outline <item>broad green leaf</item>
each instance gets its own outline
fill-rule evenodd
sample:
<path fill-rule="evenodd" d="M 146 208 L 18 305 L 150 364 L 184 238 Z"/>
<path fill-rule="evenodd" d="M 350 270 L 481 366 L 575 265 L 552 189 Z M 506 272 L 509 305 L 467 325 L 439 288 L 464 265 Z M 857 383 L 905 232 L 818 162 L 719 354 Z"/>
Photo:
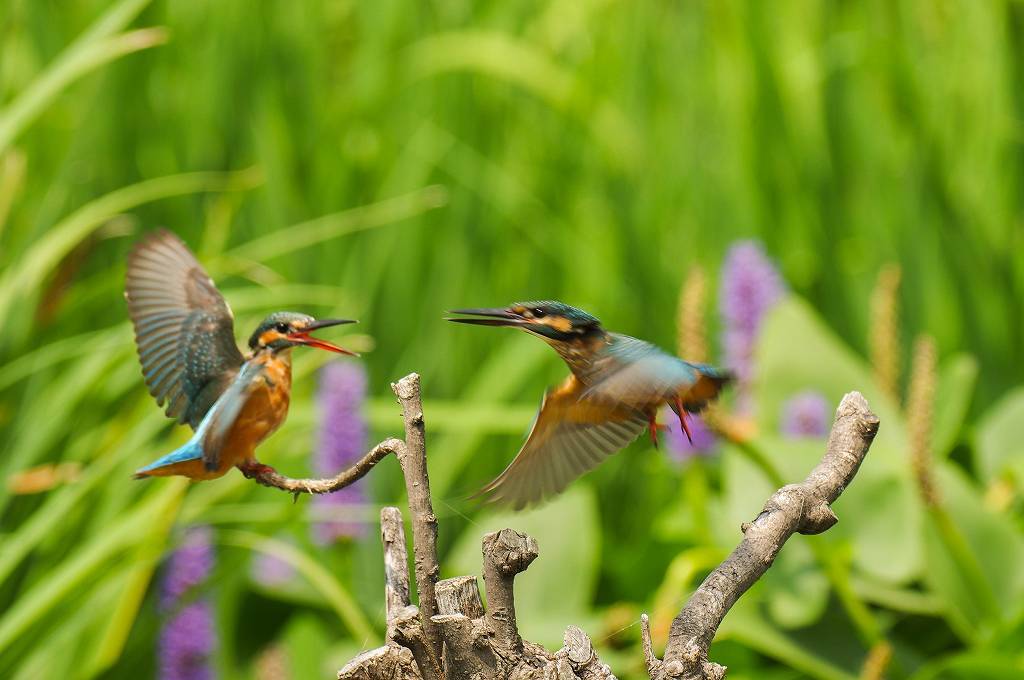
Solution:
<path fill-rule="evenodd" d="M 955 542 L 943 535 L 943 527 L 933 520 L 925 523 L 925 545 L 928 568 L 925 572 L 925 578 L 932 590 L 941 598 L 951 622 L 959 631 L 971 631 L 972 636 L 992 633 L 1002 622 L 1012 620 L 1024 611 L 1024 539 L 1011 521 L 986 509 L 980 494 L 955 466 L 944 463 L 937 470 L 937 482 L 945 513 L 966 543 L 966 555 L 957 555 Z M 973 560 L 985 581 L 981 584 L 974 584 L 971 575 L 972 566 L 967 560 Z M 999 611 L 992 611 L 993 601 Z M 994 614 L 1000 620 L 991 620 Z"/>
<path fill-rule="evenodd" d="M 754 391 L 758 425 L 764 433 L 778 433 L 783 404 L 796 393 L 805 390 L 813 390 L 820 393 L 836 408 L 846 392 L 861 391 L 882 424 L 873 446 L 888 451 L 905 451 L 905 425 L 898 406 L 874 384 L 870 367 L 835 335 L 804 300 L 791 294 L 776 306 L 766 318 L 756 350 L 757 378 Z M 907 468 L 909 464 L 905 456 L 869 456 L 864 465 L 881 470 L 898 470 Z"/>
<path fill-rule="evenodd" d="M 949 656 L 928 664 L 910 677 L 914 680 L 1012 680 L 1024 677 L 1024 655 L 1019 654 L 1013 655 L 996 654 L 986 651 L 967 651 Z"/>
<path fill-rule="evenodd" d="M 796 393 L 807 389 L 818 391 L 836 408 L 845 393 L 855 390 L 862 393 L 881 422 L 879 432 L 854 481 L 837 502 L 835 509 L 840 518 L 839 533 L 853 541 L 855 565 L 866 573 L 887 581 L 904 582 L 914 577 L 921 568 L 920 505 L 911 478 L 905 428 L 900 410 L 874 383 L 868 365 L 846 347 L 803 300 L 791 295 L 775 307 L 766 320 L 757 349 L 758 377 L 755 393 L 758 423 L 763 433 L 777 433 L 783 404 Z M 777 456 L 785 456 L 785 445 Z M 893 515 L 901 518 L 899 522 L 892 522 Z"/>
<path fill-rule="evenodd" d="M 735 640 L 763 654 L 804 673 L 809 677 L 824 680 L 855 680 L 856 676 L 836 665 L 828 658 L 816 650 L 806 648 L 792 637 L 780 631 L 765 620 L 758 610 L 757 598 L 748 595 L 737 602 L 725 618 L 717 633 L 719 638 Z M 714 647 L 710 655 L 714 659 Z"/>
<path fill-rule="evenodd" d="M 933 419 L 932 448 L 935 455 L 940 458 L 947 456 L 955 444 L 970 405 L 978 375 L 978 362 L 973 356 L 960 353 L 944 361 L 940 369 L 936 388 Z"/>
<path fill-rule="evenodd" d="M 1008 393 L 989 411 L 978 425 L 975 450 L 975 468 L 978 475 L 985 481 L 990 481 L 1006 473 L 1012 474 L 1019 484 L 1024 484 L 1024 388 L 1019 388 Z"/>
<path fill-rule="evenodd" d="M 871 474 L 862 466 L 861 471 L 832 507 L 841 521 L 832 531 L 847 538 L 852 542 L 854 564 L 864 573 L 888 583 L 904 583 L 918 573 L 922 563 L 920 530 L 921 516 L 917 491 L 907 479 L 892 475 Z M 873 446 L 867 457 L 880 454 Z"/>
<path fill-rule="evenodd" d="M 820 619 L 828 603 L 830 588 L 828 579 L 819 566 L 806 541 L 821 540 L 813 537 L 794 535 L 786 544 L 764 577 L 763 597 L 767 600 L 768 613 L 775 623 L 786 630 L 811 625 Z"/>
<path fill-rule="evenodd" d="M 481 542 L 484 534 L 507 527 L 530 535 L 538 541 L 539 555 L 527 571 L 517 576 L 515 583 L 517 620 L 524 638 L 559 647 L 564 628 L 569 625 L 585 626 L 596 583 L 601 539 L 598 522 L 598 512 L 592 492 L 586 485 L 576 484 L 551 502 L 536 509 L 517 513 L 508 511 L 481 516 L 461 535 L 450 553 L 444 566 L 448 576 L 476 574 L 481 577 L 482 588 Z"/>

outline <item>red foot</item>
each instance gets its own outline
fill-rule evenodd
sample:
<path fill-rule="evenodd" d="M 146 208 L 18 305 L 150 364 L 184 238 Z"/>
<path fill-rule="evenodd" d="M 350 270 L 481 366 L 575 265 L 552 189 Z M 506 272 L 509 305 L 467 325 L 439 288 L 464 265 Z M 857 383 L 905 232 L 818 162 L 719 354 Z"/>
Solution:
<path fill-rule="evenodd" d="M 658 431 L 667 427 L 664 425 L 659 425 L 657 422 L 657 414 L 655 411 L 649 418 L 648 429 L 652 444 L 657 449 L 659 448 L 658 435 Z"/>
<path fill-rule="evenodd" d="M 263 464 L 256 461 L 248 461 L 237 465 L 238 468 L 246 478 L 252 478 L 276 472 L 274 468 L 268 465 Z"/>
<path fill-rule="evenodd" d="M 681 427 L 687 438 L 692 448 L 693 445 L 692 435 L 686 419 L 686 413 L 681 399 L 677 397 L 675 403 Z"/>

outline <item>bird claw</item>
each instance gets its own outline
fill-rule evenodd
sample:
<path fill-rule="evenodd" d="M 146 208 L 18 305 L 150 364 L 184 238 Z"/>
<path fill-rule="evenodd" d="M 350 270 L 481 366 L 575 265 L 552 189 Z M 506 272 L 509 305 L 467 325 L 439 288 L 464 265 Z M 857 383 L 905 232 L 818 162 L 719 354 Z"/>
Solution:
<path fill-rule="evenodd" d="M 263 464 L 256 461 L 248 461 L 237 465 L 238 468 L 246 478 L 250 479 L 276 472 L 274 468 L 268 465 Z"/>
<path fill-rule="evenodd" d="M 681 428 L 685 434 L 690 445 L 693 446 L 692 434 L 686 419 L 686 413 L 681 399 L 677 398 L 675 403 Z"/>
<path fill-rule="evenodd" d="M 649 420 L 648 425 L 648 429 L 651 441 L 655 449 L 659 449 L 658 432 L 660 430 L 667 429 L 667 426 L 662 424 L 657 423 L 657 416 L 653 415 Z"/>

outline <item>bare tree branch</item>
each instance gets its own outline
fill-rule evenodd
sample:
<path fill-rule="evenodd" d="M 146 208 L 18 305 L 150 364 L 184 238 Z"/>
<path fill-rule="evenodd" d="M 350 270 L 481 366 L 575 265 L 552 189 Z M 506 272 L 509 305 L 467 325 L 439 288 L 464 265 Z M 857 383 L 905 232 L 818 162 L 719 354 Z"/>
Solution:
<path fill-rule="evenodd" d="M 412 374 L 391 386 L 402 406 L 406 440 L 389 439 L 373 449 L 352 468 L 329 480 L 293 480 L 263 469 L 252 470 L 258 483 L 296 493 L 329 493 L 355 481 L 389 453 L 395 453 L 401 465 L 411 511 L 415 573 L 419 606 L 410 606 L 408 569 L 402 516 L 398 508 L 386 508 L 380 513 L 385 566 L 388 645 L 359 655 L 338 672 L 340 680 L 390 680 L 420 678 L 424 680 L 615 680 L 610 668 L 600 662 L 586 633 L 572 625 L 566 630 L 563 647 L 554 653 L 521 638 L 517 627 L 513 585 L 515 576 L 528 568 L 539 552 L 535 539 L 507 528 L 483 537 L 483 575 L 488 598 L 486 611 L 482 604 L 476 577 L 464 576 L 438 582 L 437 525 L 430 498 L 419 376 Z M 730 556 L 708 576 L 673 621 L 663 662 L 654 655 L 647 615 L 641 618 L 643 651 L 649 674 L 654 680 L 721 680 L 726 668 L 708 660 L 708 649 L 725 615 L 740 596 L 764 574 L 792 533 L 815 534 L 829 529 L 837 520 L 830 506 L 854 478 L 880 424 L 860 393 L 849 393 L 840 404 L 824 458 L 802 483 L 785 486 L 774 493 L 755 520 L 743 525 L 744 538 Z"/>
<path fill-rule="evenodd" d="M 363 477 L 378 463 L 391 453 L 398 453 L 406 447 L 401 440 L 390 438 L 378 444 L 351 467 L 331 478 L 315 479 L 297 479 L 284 476 L 271 467 L 263 465 L 242 471 L 247 477 L 264 486 L 275 488 L 298 495 L 302 493 L 313 494 L 325 494 L 335 492 L 352 484 Z"/>
<path fill-rule="evenodd" d="M 838 521 L 830 506 L 852 480 L 865 456 L 879 427 L 879 420 L 870 410 L 864 397 L 855 391 L 844 397 L 838 408 L 824 458 L 802 483 L 788 485 L 775 492 L 755 519 L 743 525 L 744 538 L 728 558 L 707 577 L 673 621 L 663 662 L 657 661 L 650 650 L 649 629 L 644 625 L 644 651 L 651 677 L 656 679 L 719 680 L 725 676 L 725 667 L 708 660 L 708 649 L 720 624 L 737 599 L 757 581 L 771 565 L 786 541 L 793 533 L 816 534 L 828 529 Z"/>
<path fill-rule="evenodd" d="M 513 585 L 515 575 L 526 570 L 538 554 L 538 545 L 534 538 L 508 528 L 497 532 L 486 534 L 483 539 L 483 572 L 488 601 L 487 619 L 500 646 L 516 651 L 522 648 L 522 641 L 519 635 L 516 622 Z"/>
<path fill-rule="evenodd" d="M 386 620 L 390 625 L 402 610 L 410 605 L 410 597 L 408 561 L 403 518 L 398 507 L 383 507 L 380 513 L 381 535 L 383 547 L 385 571 L 385 590 Z"/>
<path fill-rule="evenodd" d="M 386 645 L 360 654 L 347 663 L 337 674 L 338 680 L 414 680 L 422 678 L 411 651 L 405 647 L 397 645 Z"/>
<path fill-rule="evenodd" d="M 412 524 L 415 580 L 417 585 L 418 604 L 425 640 L 435 663 L 439 668 L 442 650 L 442 639 L 437 624 L 432 621 L 432 617 L 438 614 L 435 589 L 440 570 L 437 554 L 437 518 L 433 512 L 426 458 L 425 430 L 422 407 L 419 374 L 413 373 L 392 384 L 392 389 L 397 396 L 402 409 L 406 438 L 404 446 L 399 448 L 397 453 L 405 482 Z"/>

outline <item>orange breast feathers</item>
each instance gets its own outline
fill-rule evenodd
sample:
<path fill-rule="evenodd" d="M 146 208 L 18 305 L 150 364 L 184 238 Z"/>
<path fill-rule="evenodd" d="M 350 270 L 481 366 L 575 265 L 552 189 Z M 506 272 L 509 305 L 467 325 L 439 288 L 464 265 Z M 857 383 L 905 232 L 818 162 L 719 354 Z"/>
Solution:
<path fill-rule="evenodd" d="M 592 398 L 581 398 L 587 387 L 574 375 L 570 374 L 564 382 L 546 396 L 545 409 L 550 417 L 569 423 L 586 424 L 597 424 L 607 422 L 627 421 L 634 418 L 637 410 L 645 413 L 652 412 L 657 408 L 654 404 L 645 404 L 641 406 Z"/>
<path fill-rule="evenodd" d="M 227 444 L 221 455 L 221 466 L 227 469 L 241 462 L 254 460 L 254 450 L 260 443 L 274 432 L 285 421 L 290 403 L 291 381 L 291 362 L 287 352 L 281 352 L 276 355 L 270 355 L 265 359 L 256 359 L 264 364 L 259 379 L 260 383 L 249 397 L 229 435 Z"/>

